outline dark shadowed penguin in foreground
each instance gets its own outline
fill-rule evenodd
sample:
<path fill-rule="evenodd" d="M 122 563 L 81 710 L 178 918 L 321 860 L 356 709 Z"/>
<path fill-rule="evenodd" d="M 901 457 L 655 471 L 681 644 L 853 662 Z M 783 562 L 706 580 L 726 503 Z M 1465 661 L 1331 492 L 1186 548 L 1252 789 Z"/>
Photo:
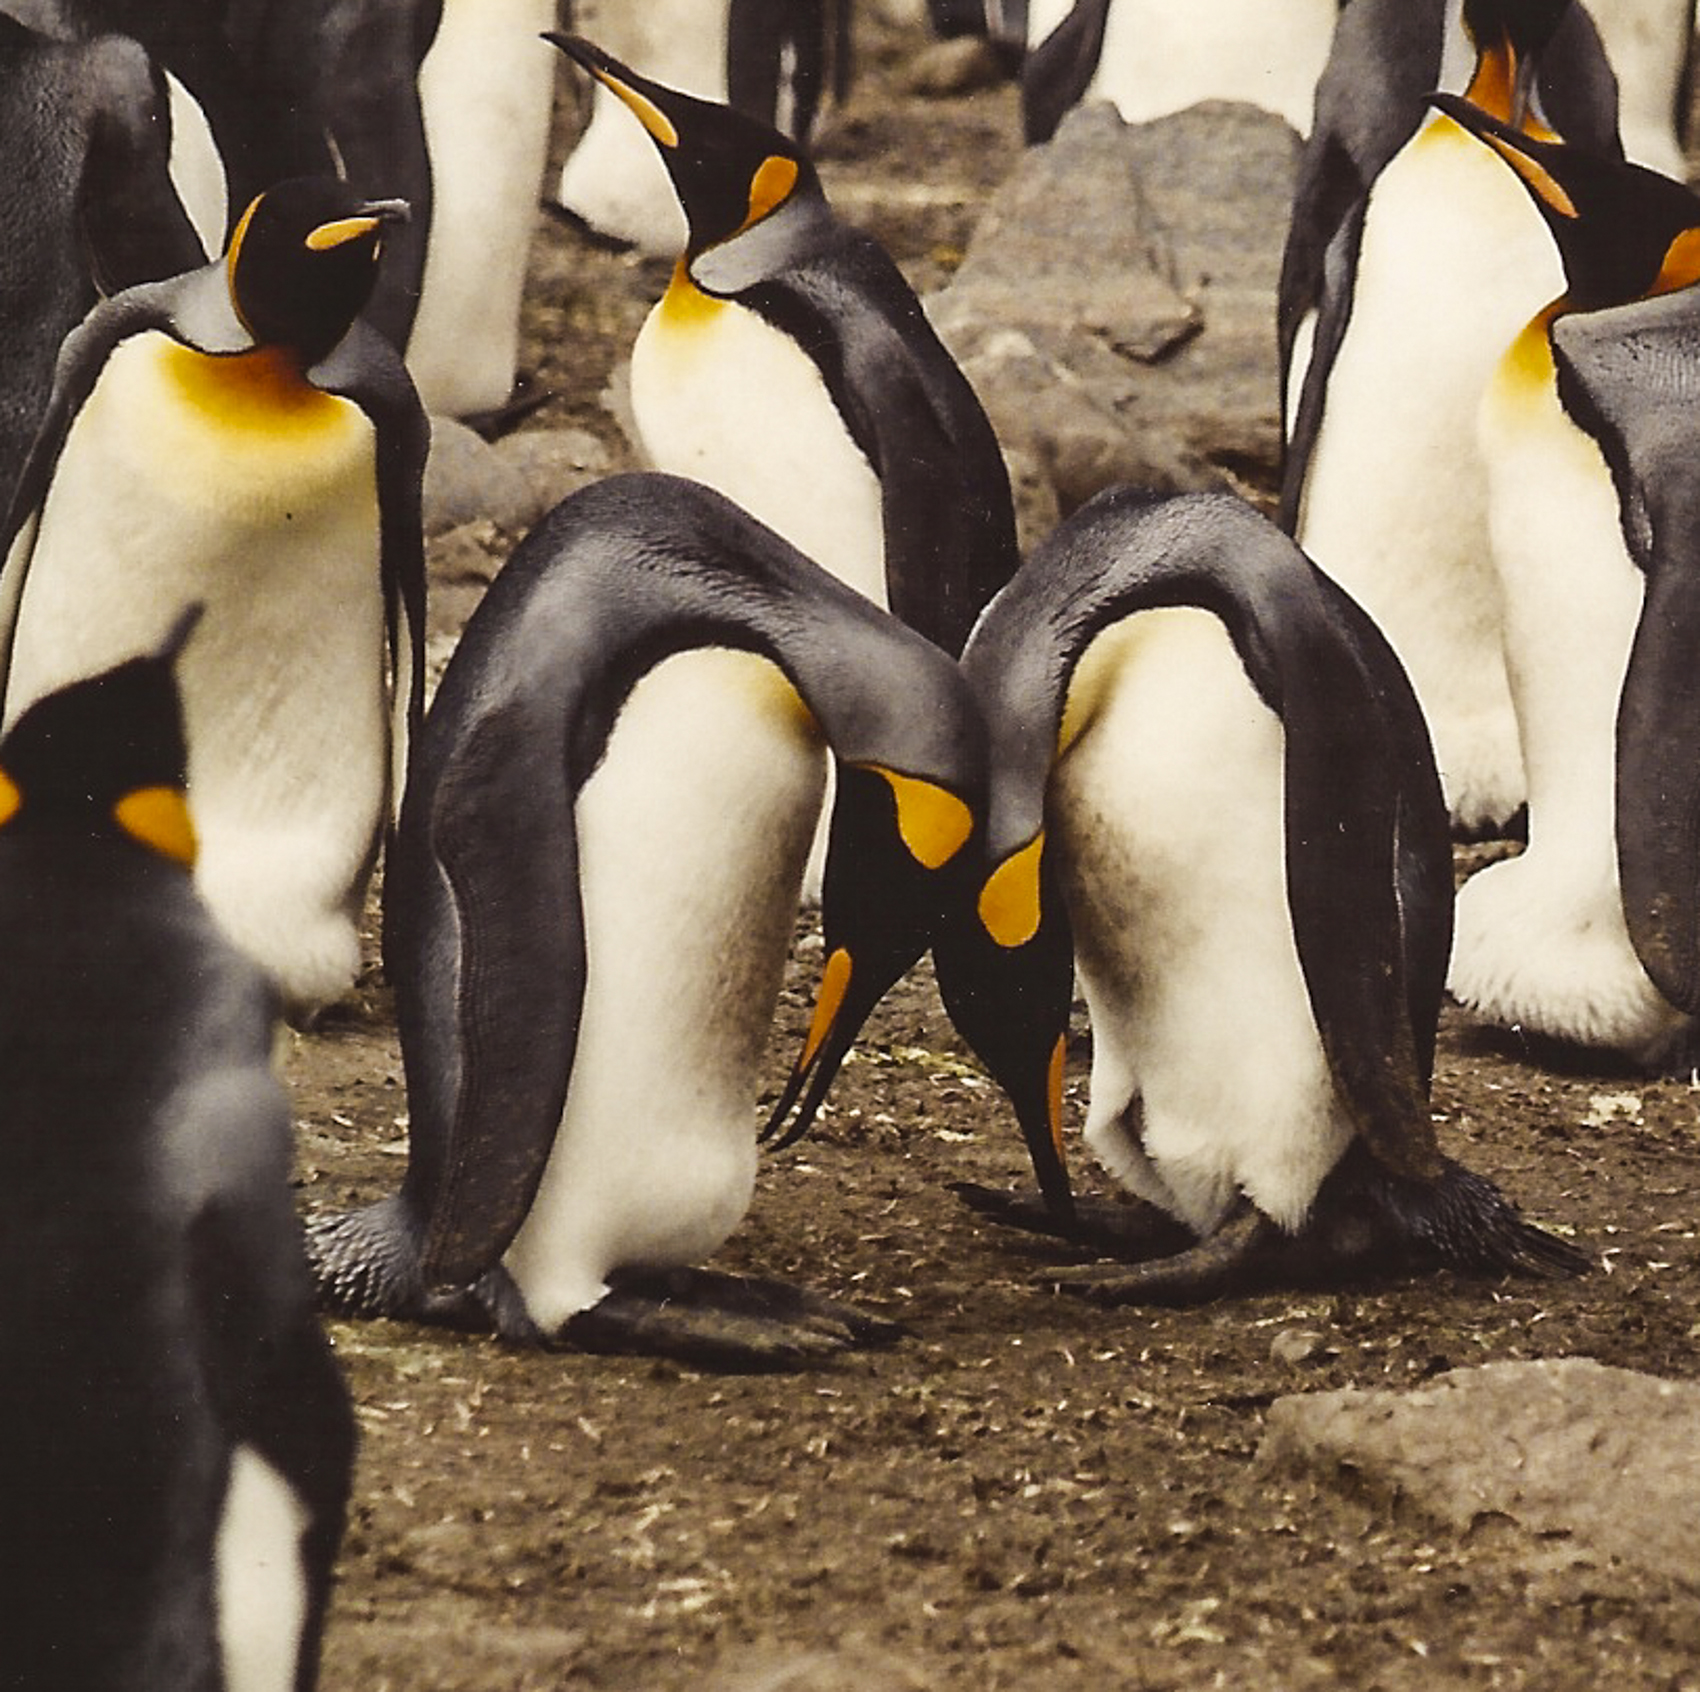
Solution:
<path fill-rule="evenodd" d="M 1309 555 L 1369 610 L 1401 658 L 1428 719 L 1450 811 L 1464 833 L 1498 831 L 1524 802 L 1525 780 L 1504 660 L 1498 589 L 1488 555 L 1486 477 L 1474 431 L 1479 401 L 1503 348 L 1560 285 L 1559 269 L 1541 221 L 1512 181 L 1453 119 L 1426 106 L 1436 85 L 1459 90 L 1530 133 L 1560 133 L 1598 151 L 1617 152 L 1614 82 L 1592 24 L 1572 0 L 1352 0 L 1341 18 L 1317 104 L 1318 122 L 1302 161 L 1280 285 L 1279 316 L 1289 424 L 1282 521 Z"/>
<path fill-rule="evenodd" d="M 727 104 L 778 130 L 806 150 L 827 100 L 843 101 L 851 74 L 851 0 L 614 0 L 598 8 L 597 32 L 609 51 L 647 77 L 704 100 Z M 677 252 L 686 238 L 686 224 L 665 172 L 608 87 L 595 88 L 588 124 L 564 161 L 554 203 L 567 218 L 601 240 L 664 256 Z"/>
<path fill-rule="evenodd" d="M 171 663 L 183 624 L 164 648 L 39 701 L 0 743 L 0 1192 L 0 1357 L 9 1387 L 0 1401 L 0 1484 L 6 1497 L 0 1619 L 7 1685 L 98 1692 L 306 1692 L 311 1686 L 350 1477 L 355 1423 L 331 1351 L 318 1326 L 289 1184 L 291 1113 L 270 1065 L 277 1005 L 260 972 L 224 940 L 190 882 L 195 837 L 184 794 L 185 753 Z"/>
<path fill-rule="evenodd" d="M 228 933 L 273 973 L 293 1011 L 306 1013 L 342 994 L 358 971 L 357 918 L 419 703 L 424 589 L 420 499 L 427 428 L 397 353 L 357 316 L 372 287 L 383 230 L 406 208 L 362 201 L 332 179 L 295 179 L 258 198 L 239 223 L 224 261 L 105 300 L 66 341 L 51 401 L 0 537 L 0 684 L 8 723 L 37 697 L 153 641 L 188 601 L 206 604 L 204 625 L 180 666 L 201 840 L 196 882 Z"/>
<path fill-rule="evenodd" d="M 985 614 L 962 661 L 989 721 L 991 784 L 979 894 L 934 944 L 940 986 L 954 1021 L 1014 1100 L 1046 1200 L 1038 1205 L 969 1187 L 975 1206 L 1133 1260 L 1047 1272 L 1046 1279 L 1103 1302 L 1187 1301 L 1260 1287 L 1447 1266 L 1480 1271 L 1580 1268 L 1573 1248 L 1522 1221 L 1491 1185 L 1440 1153 L 1427 1092 L 1449 935 L 1451 859 L 1445 818 L 1423 722 L 1398 664 L 1368 618 L 1278 531 L 1241 502 L 1220 495 L 1166 499 L 1118 489 L 1093 500 L 1047 540 Z M 1069 1195 L 1058 1134 L 1071 953 L 1091 1012 L 1094 1055 L 1086 1140 L 1143 1207 L 1077 1207 Z"/>
<path fill-rule="evenodd" d="M 81 43 L 52 39 L 0 12 L 0 154 L 7 162 L 0 188 L 0 218 L 11 235 L 0 248 L 0 406 L 0 503 L 11 494 L 48 401 L 59 343 L 104 293 L 172 275 L 201 262 L 200 242 L 170 180 L 168 98 L 163 80 L 136 43 L 112 35 Z"/>
<path fill-rule="evenodd" d="M 973 391 L 928 324 L 919 302 L 881 246 L 836 218 L 804 153 L 777 130 L 726 106 L 683 95 L 634 73 L 584 40 L 558 36 L 555 43 L 630 108 L 659 151 L 690 221 L 690 238 L 668 290 L 644 325 L 632 352 L 632 404 L 643 446 L 656 467 L 714 486 L 833 573 L 951 653 L 959 653 L 978 612 L 1019 563 L 1009 482 L 995 437 Z"/>
<path fill-rule="evenodd" d="M 1460 889 L 1450 989 L 1482 1019 L 1565 1042 L 1618 1051 L 1649 1070 L 1687 1073 L 1700 1058 L 1696 1035 L 1700 788 L 1694 640 L 1700 609 L 1689 518 L 1700 362 L 1700 198 L 1656 172 L 1520 135 L 1461 102 L 1444 103 L 1540 206 L 1564 260 L 1565 291 L 1530 320 L 1501 360 L 1482 406 L 1482 440 L 1490 477 L 1493 556 L 1505 605 L 1507 651 L 1529 777 L 1529 845 L 1521 855 L 1481 870 Z"/>
<path fill-rule="evenodd" d="M 1243 101 L 1276 113 L 1302 136 L 1309 130 L 1317 81 L 1327 60 L 1339 0 L 1189 0 L 1183 5 L 1171 0 L 1028 0 L 1024 8 L 1026 45 L 1021 87 L 1024 136 L 1030 145 L 1050 140 L 1066 111 L 1088 100 L 1109 100 L 1127 123 L 1148 121 L 1208 100 Z"/>
<path fill-rule="evenodd" d="M 785 1367 L 895 1332 L 841 1305 L 777 1283 L 744 1281 L 694 1268 L 737 1228 L 754 1188 L 759 1067 L 780 984 L 830 747 L 840 775 L 823 911 L 828 956 L 820 1010 L 799 1070 L 831 1071 L 876 999 L 926 948 L 946 869 L 969 837 L 983 774 L 983 732 L 956 665 L 707 488 L 646 474 L 610 479 L 564 502 L 518 548 L 469 623 L 428 716 L 386 884 L 386 948 L 409 1087 L 411 1157 L 399 1195 L 309 1228 L 324 1298 L 346 1311 L 492 1327 L 514 1341 L 663 1352 L 719 1367 Z"/>

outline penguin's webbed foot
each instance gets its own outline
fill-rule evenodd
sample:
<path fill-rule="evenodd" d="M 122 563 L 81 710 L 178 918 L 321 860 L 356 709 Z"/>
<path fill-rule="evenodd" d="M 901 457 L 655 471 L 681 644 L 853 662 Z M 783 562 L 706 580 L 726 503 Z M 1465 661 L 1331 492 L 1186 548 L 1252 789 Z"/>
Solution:
<path fill-rule="evenodd" d="M 1189 1305 L 1280 1283 L 1284 1260 L 1293 1239 L 1242 1196 L 1213 1231 L 1200 1239 L 1182 1229 L 1191 1244 L 1174 1254 L 1139 1261 L 1060 1267 L 1041 1274 L 1041 1282 L 1103 1305 L 1145 1304 Z"/>
<path fill-rule="evenodd" d="M 960 1181 L 949 1187 L 970 1209 L 1001 1225 L 1048 1237 L 1094 1255 L 1111 1256 L 1125 1262 L 1139 1262 L 1178 1251 L 1195 1240 L 1191 1230 L 1154 1205 L 1135 1198 L 1113 1199 L 1074 1198 L 1072 1217 L 1058 1214 L 1036 1189 L 1008 1192 Z"/>
<path fill-rule="evenodd" d="M 558 1335 L 562 1343 L 591 1352 L 663 1356 L 709 1370 L 732 1372 L 790 1371 L 827 1361 L 851 1349 L 892 1343 L 905 1335 L 902 1327 L 786 1282 L 689 1268 L 662 1270 L 620 1269 L 610 1276 L 610 1291 L 595 1305 L 571 1318 Z"/>

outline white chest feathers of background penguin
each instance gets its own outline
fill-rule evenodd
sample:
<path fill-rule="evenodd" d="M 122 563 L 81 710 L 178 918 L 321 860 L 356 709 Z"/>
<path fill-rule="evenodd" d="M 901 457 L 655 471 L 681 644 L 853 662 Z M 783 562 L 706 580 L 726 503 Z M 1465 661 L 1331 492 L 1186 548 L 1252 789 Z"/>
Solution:
<path fill-rule="evenodd" d="M 641 444 L 656 468 L 706 483 L 740 505 L 840 579 L 883 607 L 887 606 L 881 488 L 873 469 L 846 429 L 818 368 L 794 340 L 742 305 L 706 294 L 678 273 L 640 332 L 632 356 L 632 402 Z"/>
<path fill-rule="evenodd" d="M 1612 478 L 1598 444 L 1571 421 L 1559 404 L 1545 322 L 1533 322 L 1506 355 L 1482 404 L 1481 433 L 1491 481 L 1493 553 L 1504 591 L 1507 649 L 1529 776 L 1530 838 L 1523 854 L 1478 872 L 1460 889 L 1449 990 L 1471 1010 L 1491 1020 L 1523 1024 L 1556 1038 L 1640 1053 L 1662 1047 L 1684 1020 L 1658 993 L 1634 954 L 1622 909 L 1616 851 L 1616 735 L 1618 707 L 1643 597 L 1644 579 L 1627 555 Z"/>
<path fill-rule="evenodd" d="M 1108 0 L 1103 40 L 1096 70 L 1083 98 L 1112 101 L 1127 123 L 1146 121 L 1207 100 L 1240 100 L 1279 114 L 1302 136 L 1310 131 L 1315 85 L 1327 59 L 1337 12 L 1335 0 L 1194 0 L 1182 7 L 1167 0 Z M 1041 43 L 1074 8 L 1070 0 L 1029 0 L 1027 38 L 1030 49 Z"/>
<path fill-rule="evenodd" d="M 826 779 L 819 732 L 789 684 L 768 660 L 725 649 L 700 649 L 671 657 L 640 681 L 620 712 L 603 761 L 576 801 L 587 969 L 584 1007 L 565 1113 L 536 1198 L 504 1260 L 535 1324 L 549 1332 L 602 1297 L 611 1267 L 698 1264 L 732 1233 L 748 1208 L 756 1173 L 756 1080 L 789 945 L 806 852 Z"/>
<path fill-rule="evenodd" d="M 419 87 L 432 175 L 432 220 L 420 300 L 407 348 L 407 364 L 428 412 L 458 416 L 500 408 L 510 397 L 517 365 L 520 303 L 546 159 L 557 56 L 539 35 L 555 23 L 558 0 L 447 0 L 435 39 L 420 71 Z"/>
<path fill-rule="evenodd" d="M 309 1002 L 340 990 L 357 964 L 357 938 L 341 903 L 370 852 L 386 789 L 388 741 L 372 424 L 354 403 L 308 387 L 266 352 L 209 358 L 153 330 L 118 343 L 72 425 L 39 520 L 23 529 L 14 548 L 33 548 L 18 621 L 7 699 L 7 722 L 42 693 L 153 643 L 187 602 L 203 600 L 211 613 L 181 667 L 197 822 L 203 846 L 196 882 L 231 938 L 275 973 L 289 997 Z"/>
<path fill-rule="evenodd" d="M 1563 274 L 1541 221 L 1511 173 L 1451 120 L 1436 113 L 1379 176 L 1366 215 L 1348 328 L 1329 375 L 1327 399 L 1305 484 L 1296 537 L 1305 551 L 1375 617 L 1405 665 L 1430 723 L 1450 811 L 1467 829 L 1502 822 L 1525 796 L 1521 757 L 1501 649 L 1499 589 L 1488 549 L 1486 476 L 1476 438 L 1475 418 L 1483 392 L 1503 350 L 1535 311 L 1563 288 Z"/>
<path fill-rule="evenodd" d="M 1092 1018 L 1094 1053 L 1086 1139 L 1118 1181 L 1205 1234 L 1241 1192 L 1284 1228 L 1295 1229 L 1353 1134 L 1337 1100 L 1297 956 L 1286 892 L 1281 723 L 1254 692 L 1222 623 L 1209 611 L 1179 607 L 1139 612 L 1100 635 L 1082 657 L 1072 684 L 1047 805 L 1073 921 L 1077 967 Z"/>

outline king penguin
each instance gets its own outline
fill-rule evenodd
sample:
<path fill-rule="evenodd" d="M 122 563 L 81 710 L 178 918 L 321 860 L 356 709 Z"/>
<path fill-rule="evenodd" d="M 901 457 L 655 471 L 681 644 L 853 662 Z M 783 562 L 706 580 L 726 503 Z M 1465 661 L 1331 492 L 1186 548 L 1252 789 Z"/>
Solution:
<path fill-rule="evenodd" d="M 598 31 L 612 52 L 648 76 L 698 98 L 731 105 L 779 129 L 801 147 L 807 148 L 828 93 L 841 102 L 848 92 L 851 58 L 850 0 L 617 0 L 598 9 Z M 676 253 L 686 237 L 686 224 L 665 172 L 610 90 L 595 88 L 588 123 L 563 164 L 554 198 L 556 208 L 595 237 L 664 257 Z"/>
<path fill-rule="evenodd" d="M 1452 854 L 1424 722 L 1398 663 L 1370 620 L 1274 526 L 1229 495 L 1160 498 L 1121 488 L 1095 498 L 1055 531 L 987 610 L 961 661 L 989 724 L 991 786 L 976 890 L 934 944 L 940 986 L 954 1022 L 1015 1101 L 1045 1199 L 1043 1210 L 971 1187 L 963 1195 L 994 1214 L 1100 1245 L 1129 1260 L 1047 1272 L 1046 1279 L 1102 1302 L 1187 1301 L 1263 1286 L 1447 1265 L 1483 1271 L 1577 1267 L 1572 1248 L 1521 1221 L 1492 1186 L 1440 1153 L 1427 1100 L 1450 925 Z M 1094 1042 L 1087 1144 L 1143 1208 L 1077 1206 L 1062 1165 L 1060 1128 L 1071 953 L 1085 993 Z"/>
<path fill-rule="evenodd" d="M 347 1394 L 318 1322 L 290 1189 L 291 1111 L 271 1068 L 277 1004 L 261 973 L 225 940 L 192 888 L 194 833 L 184 790 L 185 752 L 171 660 L 188 618 L 162 648 L 40 699 L 0 741 L 0 920 L 8 937 L 0 965 L 0 1255 L 0 1356 L 11 1384 L 0 1410 L 0 1484 L 5 1488 L 6 1579 L 0 1583 L 0 1624 L 8 1684 L 96 1692 L 211 1692 L 220 1688 L 310 1689 L 350 1482 L 355 1428 Z"/>
<path fill-rule="evenodd" d="M 161 75 L 134 42 L 107 35 L 87 42 L 59 40 L 0 12 L 0 152 L 8 160 L 3 201 L 13 237 L 0 254 L 0 287 L 7 304 L 0 320 L 0 501 L 10 495 L 48 402 L 58 347 L 102 293 L 170 276 L 201 261 L 201 247 L 169 174 L 170 99 Z"/>
<path fill-rule="evenodd" d="M 994 434 L 968 383 L 927 323 L 919 302 L 881 246 L 834 217 L 808 158 L 778 131 L 729 107 L 695 99 L 638 76 L 586 41 L 558 36 L 551 39 L 632 111 L 658 149 L 690 221 L 690 238 L 667 291 L 641 330 L 632 355 L 632 402 L 640 441 L 655 467 L 714 486 L 836 575 L 953 654 L 959 653 L 977 614 L 1019 562 L 1009 482 Z"/>
<path fill-rule="evenodd" d="M 1282 518 L 1312 559 L 1351 592 L 1384 629 L 1411 678 L 1429 721 L 1450 811 L 1463 834 L 1499 832 L 1524 803 L 1525 778 L 1501 644 L 1501 612 L 1487 544 L 1486 481 L 1472 427 L 1478 401 L 1504 345 L 1562 282 L 1550 241 L 1525 196 L 1450 117 L 1422 106 L 1437 78 L 1530 132 L 1562 132 L 1595 149 L 1617 153 L 1612 77 L 1586 14 L 1567 0 L 1456 0 L 1413 6 L 1405 0 L 1354 0 L 1341 17 L 1333 58 L 1318 97 L 1318 126 L 1303 160 L 1279 293 L 1291 417 Z"/>
<path fill-rule="evenodd" d="M 398 799 L 411 723 L 420 710 L 424 584 L 420 500 L 427 427 L 397 353 L 356 316 L 372 285 L 383 228 L 402 211 L 395 202 L 361 202 L 333 179 L 296 179 L 256 199 L 238 225 L 223 262 L 122 292 L 100 305 L 66 341 L 52 397 L 0 537 L 0 684 L 8 723 L 38 697 L 153 639 L 188 601 L 206 604 L 205 622 L 181 669 L 202 848 L 196 882 L 230 935 L 273 974 L 294 1014 L 307 1015 L 345 991 L 359 967 L 358 915 L 392 795 Z"/>
<path fill-rule="evenodd" d="M 1208 100 L 1242 101 L 1276 113 L 1302 136 L 1309 131 L 1317 82 L 1327 60 L 1339 0 L 1190 0 L 1184 7 L 1171 0 L 1028 0 L 1021 90 L 1024 136 L 1029 144 L 1048 142 L 1067 110 L 1088 100 L 1109 100 L 1127 123 L 1145 122 Z"/>
<path fill-rule="evenodd" d="M 1619 88 L 1619 119 L 1626 156 L 1632 161 L 1682 181 L 1687 171 L 1680 133 L 1692 69 L 1696 8 L 1693 0 L 1588 0 L 1588 6 L 1612 65 Z"/>
<path fill-rule="evenodd" d="M 407 342 L 407 366 L 428 413 L 461 417 L 501 413 L 511 402 L 517 374 L 522 297 L 544 175 L 558 58 L 539 36 L 557 22 L 558 0 L 444 0 L 440 22 L 418 78 L 432 185 L 432 215 L 417 312 Z"/>
<path fill-rule="evenodd" d="M 779 1282 L 743 1282 L 696 1268 L 737 1228 L 753 1194 L 760 1060 L 778 993 L 830 748 L 840 775 L 823 911 L 827 959 L 819 1008 L 799 1070 L 831 1068 L 878 997 L 927 946 L 949 869 L 972 832 L 984 773 L 984 733 L 956 664 L 706 487 L 647 473 L 609 479 L 567 499 L 518 547 L 468 624 L 427 719 L 386 882 L 386 950 L 408 1083 L 411 1154 L 399 1195 L 308 1229 L 325 1300 L 346 1311 L 494 1327 L 511 1340 L 669 1353 L 716 1367 L 759 1368 L 798 1365 L 845 1345 L 892 1336 L 890 1326 Z"/>
<path fill-rule="evenodd" d="M 1686 727 L 1692 690 L 1693 589 L 1685 570 L 1691 542 L 1660 483 L 1633 480 L 1623 439 L 1641 437 L 1640 422 L 1692 403 L 1693 346 L 1669 337 L 1612 341 L 1633 327 L 1608 309 L 1682 293 L 1676 308 L 1693 312 L 1700 272 L 1700 198 L 1656 172 L 1520 135 L 1458 101 L 1444 102 L 1541 208 L 1564 259 L 1565 290 L 1532 318 L 1507 351 L 1482 402 L 1480 428 L 1490 477 L 1493 556 L 1505 600 L 1507 648 L 1529 778 L 1529 845 L 1521 855 L 1482 869 L 1460 888 L 1450 990 L 1478 1018 L 1569 1043 L 1616 1051 L 1648 1069 L 1688 1073 L 1696 1057 L 1692 970 L 1676 963 L 1694 947 L 1695 856 L 1685 848 L 1696 787 Z M 1617 361 L 1621 383 L 1604 411 L 1582 378 L 1603 359 Z M 1575 314 L 1581 364 L 1557 354 L 1557 330 Z M 1644 398 L 1626 397 L 1620 375 L 1646 358 Z"/>

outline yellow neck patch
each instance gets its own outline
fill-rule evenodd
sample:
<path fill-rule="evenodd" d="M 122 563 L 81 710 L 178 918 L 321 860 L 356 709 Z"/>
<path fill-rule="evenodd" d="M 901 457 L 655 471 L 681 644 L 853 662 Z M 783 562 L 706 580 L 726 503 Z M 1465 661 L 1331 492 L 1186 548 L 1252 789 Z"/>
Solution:
<path fill-rule="evenodd" d="M 707 327 L 727 308 L 728 302 L 706 293 L 692 279 L 683 258 L 676 263 L 668 289 L 656 308 L 658 319 L 670 329 L 689 332 Z"/>
<path fill-rule="evenodd" d="M 868 769 L 884 778 L 892 789 L 896 803 L 899 834 L 912 857 L 927 870 L 936 870 L 948 862 L 968 839 L 974 823 L 970 809 L 959 797 L 932 783 L 904 775 L 880 765 L 866 765 Z"/>
<path fill-rule="evenodd" d="M 277 432 L 313 430 L 342 418 L 345 403 L 308 383 L 296 357 L 286 349 L 262 347 L 236 355 L 208 355 L 173 341 L 163 351 L 164 366 L 186 406 L 217 420 L 221 426 Z"/>
<path fill-rule="evenodd" d="M 114 808 L 114 816 L 122 829 L 140 843 L 187 868 L 192 868 L 198 855 L 198 842 L 184 793 L 179 788 L 165 786 L 154 786 L 135 790 L 123 797 Z"/>
<path fill-rule="evenodd" d="M 1030 942 L 1037 933 L 1041 919 L 1039 869 L 1045 837 L 1042 829 L 1033 840 L 999 864 L 983 884 L 976 907 L 983 927 L 996 944 L 1010 950 Z"/>

